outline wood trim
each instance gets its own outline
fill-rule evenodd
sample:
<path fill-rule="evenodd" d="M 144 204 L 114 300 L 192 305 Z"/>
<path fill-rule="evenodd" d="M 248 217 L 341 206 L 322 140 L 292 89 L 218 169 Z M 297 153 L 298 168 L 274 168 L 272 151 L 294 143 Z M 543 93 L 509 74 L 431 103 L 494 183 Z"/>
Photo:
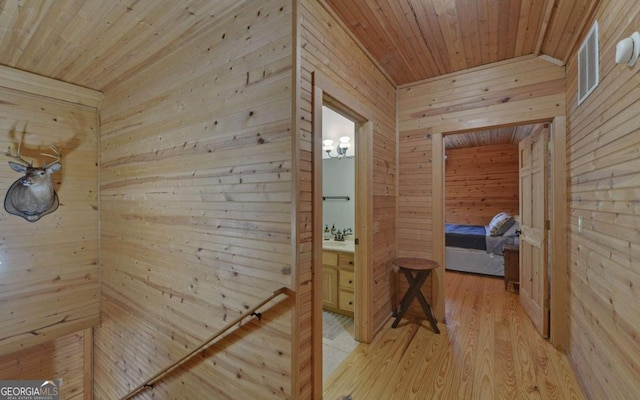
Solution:
<path fill-rule="evenodd" d="M 292 42 L 292 72 L 291 76 L 292 82 L 291 116 L 292 120 L 291 151 L 291 177 L 293 184 L 291 196 L 291 245 L 292 249 L 291 256 L 292 275 L 290 281 L 298 294 L 304 283 L 300 281 L 301 259 L 300 255 L 301 249 L 298 224 L 300 207 L 300 189 L 302 185 L 298 171 L 301 163 L 300 156 L 300 133 L 301 73 L 300 36 L 299 38 L 301 19 L 297 1 L 292 1 L 292 14 L 291 18 L 292 28 L 291 38 Z M 291 393 L 294 398 L 300 396 L 302 383 L 303 368 L 300 355 L 303 351 L 304 342 L 301 338 L 302 325 L 301 317 L 305 311 L 302 306 L 298 295 L 295 302 L 291 331 L 292 335 L 291 342 Z M 312 344 L 316 332 L 312 330 Z"/>
<path fill-rule="evenodd" d="M 557 267 L 551 269 L 550 296 L 551 307 L 550 322 L 551 326 L 550 335 L 550 341 L 557 349 L 565 349 L 568 345 L 568 298 L 569 288 L 568 284 L 567 243 L 567 164 L 566 141 L 567 134 L 566 117 L 556 117 L 551 124 L 552 157 L 551 170 L 552 203 L 551 208 L 551 241 L 553 245 L 551 259 L 552 265 Z"/>
<path fill-rule="evenodd" d="M 314 134 L 322 131 L 322 118 L 316 117 L 322 115 L 323 95 L 323 90 L 314 84 L 316 75 L 314 72 L 313 77 L 314 82 L 313 91 L 313 150 L 313 204 L 312 217 L 313 233 L 312 237 L 313 257 L 313 303 L 312 316 L 313 326 L 312 331 L 313 371 L 312 375 L 313 383 L 312 390 L 313 398 L 322 398 L 323 386 L 323 370 L 322 357 L 317 355 L 323 355 L 322 325 L 322 236 L 316 233 L 321 230 L 323 218 L 322 183 L 322 169 L 317 167 L 322 165 L 322 135 Z"/>
<path fill-rule="evenodd" d="M 372 164 L 373 156 L 373 123 L 368 121 L 357 112 L 350 108 L 351 104 L 348 99 L 339 99 L 330 94 L 325 90 L 323 94 L 323 104 L 328 105 L 356 121 L 356 136 L 355 140 L 357 144 L 356 157 L 356 202 L 357 206 L 356 219 L 356 235 L 360 244 L 356 246 L 355 291 L 355 308 L 354 312 L 355 328 L 355 339 L 361 342 L 370 343 L 374 336 L 371 311 L 371 295 L 372 287 L 370 249 L 374 237 L 370 228 L 373 224 L 373 204 L 372 200 L 373 172 Z"/>
<path fill-rule="evenodd" d="M 93 328 L 88 328 L 83 330 L 83 400 L 93 400 Z"/>
<path fill-rule="evenodd" d="M 336 84 L 330 79 L 324 76 L 324 74 L 319 71 L 313 72 L 316 86 L 322 89 L 325 94 L 329 94 L 330 98 L 335 99 L 335 101 L 329 101 L 329 102 L 333 108 L 347 114 L 351 115 L 355 113 L 358 121 L 363 122 L 369 119 L 363 117 L 361 116 L 373 115 L 374 111 L 363 103 L 356 101 L 349 101 L 352 97 L 348 90 Z M 343 105 L 348 103 L 348 108 Z"/>
<path fill-rule="evenodd" d="M 103 93 L 95 90 L 60 81 L 9 67 L 0 65 L 0 86 L 11 89 L 65 101 L 94 108 L 100 108 L 103 98 Z"/>
<path fill-rule="evenodd" d="M 373 300 L 370 252 L 369 250 L 373 241 L 372 223 L 373 219 L 372 191 L 373 183 L 373 172 L 371 167 L 373 156 L 373 123 L 369 121 L 363 124 L 358 124 L 356 141 L 357 145 L 356 160 L 356 202 L 357 206 L 356 217 L 356 230 L 359 242 L 356 248 L 355 289 L 356 296 L 355 317 L 355 339 L 361 342 L 371 343 L 374 336 L 371 311 L 371 305 Z"/>
<path fill-rule="evenodd" d="M 432 221 L 433 225 L 432 230 L 432 254 L 433 260 L 439 263 L 440 267 L 434 270 L 431 275 L 432 285 L 432 302 L 431 306 L 435 317 L 438 321 L 443 322 L 445 317 L 444 275 L 445 261 L 444 208 L 445 201 L 444 152 L 444 143 L 442 133 L 437 133 L 432 135 L 432 178 L 433 192 Z"/>

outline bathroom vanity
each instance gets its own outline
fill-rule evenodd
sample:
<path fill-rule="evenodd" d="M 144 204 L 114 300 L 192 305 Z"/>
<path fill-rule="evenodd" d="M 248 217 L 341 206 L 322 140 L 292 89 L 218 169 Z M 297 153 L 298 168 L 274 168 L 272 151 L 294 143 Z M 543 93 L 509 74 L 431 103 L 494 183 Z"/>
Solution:
<path fill-rule="evenodd" d="M 354 244 L 353 240 L 341 242 L 336 242 L 332 240 L 323 242 L 323 247 L 322 292 L 323 308 L 338 313 L 353 317 L 354 313 Z"/>

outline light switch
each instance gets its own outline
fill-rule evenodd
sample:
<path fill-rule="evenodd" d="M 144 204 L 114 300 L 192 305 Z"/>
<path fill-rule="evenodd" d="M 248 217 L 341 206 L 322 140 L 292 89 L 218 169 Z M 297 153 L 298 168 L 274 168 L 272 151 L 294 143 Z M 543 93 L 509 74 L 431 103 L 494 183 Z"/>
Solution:
<path fill-rule="evenodd" d="M 578 218 L 578 233 L 582 233 L 583 229 L 583 218 L 584 217 L 580 216 Z"/>

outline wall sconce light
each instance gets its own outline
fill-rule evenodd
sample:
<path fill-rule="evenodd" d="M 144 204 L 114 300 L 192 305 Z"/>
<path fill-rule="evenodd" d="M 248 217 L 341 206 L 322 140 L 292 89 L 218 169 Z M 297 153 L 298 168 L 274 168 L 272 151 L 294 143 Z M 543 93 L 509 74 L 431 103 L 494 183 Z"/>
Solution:
<path fill-rule="evenodd" d="M 332 155 L 331 153 L 334 149 L 333 142 L 331 139 L 323 140 L 323 151 L 325 151 L 330 158 L 341 158 L 345 157 L 348 150 L 351 146 L 350 142 L 350 138 L 346 136 L 342 136 L 344 137 L 340 137 L 339 142 L 335 147 L 336 155 Z"/>
<path fill-rule="evenodd" d="M 616 54 L 615 59 L 616 63 L 621 64 L 626 64 L 631 67 L 635 65 L 640 55 L 640 32 L 634 32 L 631 36 L 624 39 L 619 42 L 616 47 Z"/>

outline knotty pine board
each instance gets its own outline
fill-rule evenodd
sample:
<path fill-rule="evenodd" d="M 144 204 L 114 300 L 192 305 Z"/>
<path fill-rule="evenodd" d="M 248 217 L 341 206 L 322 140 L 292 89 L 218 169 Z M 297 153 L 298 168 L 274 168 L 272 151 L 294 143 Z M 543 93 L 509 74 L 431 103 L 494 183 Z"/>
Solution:
<path fill-rule="evenodd" d="M 15 150 L 23 136 L 22 157 L 40 166 L 44 158 L 40 153 L 50 153 L 49 145 L 54 144 L 60 147 L 62 170 L 52 176 L 60 202 L 59 209 L 33 223 L 8 213 L 3 209 L 0 213 L 0 257 L 3 289 L 0 293 L 0 299 L 3 303 L 0 328 L 0 354 L 4 355 L 51 341 L 57 338 L 95 325 L 99 320 L 97 137 L 98 133 L 98 107 L 102 98 L 102 93 L 5 67 L 0 70 L 0 127 L 3 133 L 0 137 L 0 148 L 7 149 L 10 145 Z M 0 176 L 3 199 L 7 188 L 21 176 L 4 163 Z"/>
<path fill-rule="evenodd" d="M 527 123 L 551 119 L 565 114 L 565 69 L 539 58 L 524 57 L 402 86 L 398 90 L 399 156 L 398 241 L 397 256 L 433 257 L 432 243 L 419 240 L 434 236 L 431 197 L 443 195 L 432 191 L 433 179 L 445 179 L 434 176 L 431 141 L 434 134 L 473 131 L 488 127 Z M 437 317 L 444 318 L 444 284 L 441 271 L 435 270 L 432 285 L 437 297 L 430 299 Z M 422 204 L 426 207 L 420 217 L 414 214 L 413 205 Z"/>
<path fill-rule="evenodd" d="M 103 324 L 95 331 L 95 398 L 108 399 L 119 397 L 189 351 L 241 313 L 282 286 L 292 287 L 296 270 L 292 236 L 295 232 L 292 211 L 295 162 L 292 157 L 292 6 L 290 1 L 261 2 L 226 2 L 226 8 L 178 39 L 161 55 L 151 60 L 147 67 L 132 72 L 106 89 L 101 114 L 101 201 L 105 209 L 101 219 Z M 293 398 L 293 359 L 294 305 L 301 295 L 297 292 L 295 300 L 279 297 L 263 309 L 262 321 L 249 321 L 243 330 L 234 329 L 205 354 L 174 373 L 143 396 L 210 398 Z"/>
<path fill-rule="evenodd" d="M 500 212 L 507 212 L 511 215 L 517 215 L 519 207 L 518 162 L 518 151 L 517 144 L 475 147 L 446 150 L 445 171 L 445 223 L 487 226 L 492 218 Z"/>
<path fill-rule="evenodd" d="M 577 63 L 575 53 L 567 65 L 568 132 L 567 144 L 569 217 L 568 222 L 568 268 L 571 292 L 569 328 L 570 336 L 568 355 L 581 383 L 592 398 L 633 398 L 640 390 L 640 374 L 636 360 L 640 358 L 640 322 L 636 305 L 640 299 L 640 295 L 636 289 L 640 283 L 638 268 L 640 261 L 638 230 L 640 226 L 640 209 L 636 206 L 640 166 L 637 150 L 640 145 L 638 108 L 640 95 L 640 83 L 638 79 L 638 64 L 633 68 L 615 64 L 614 59 L 616 43 L 637 29 L 640 22 L 640 3 L 604 0 L 600 2 L 594 18 L 598 20 L 600 35 L 600 85 L 581 105 L 577 105 Z M 578 230 L 578 218 L 583 218 L 583 231 Z"/>
<path fill-rule="evenodd" d="M 394 226 L 396 201 L 395 98 L 395 90 L 391 84 L 353 40 L 336 19 L 315 1 L 303 1 L 300 8 L 302 23 L 301 39 L 303 80 L 310 81 L 309 73 L 315 72 L 322 76 L 322 80 L 331 82 L 331 87 L 323 88 L 330 97 L 333 87 L 338 87 L 341 93 L 333 94 L 347 100 L 346 106 L 360 113 L 362 117 L 374 123 L 373 136 L 373 158 L 370 166 L 373 170 L 372 193 L 368 194 L 373 202 L 373 226 L 368 227 L 373 231 L 373 242 L 370 247 L 371 263 L 368 267 L 372 272 L 371 293 L 382 294 L 374 296 L 375 301 L 372 305 L 370 320 L 374 331 L 379 329 L 391 312 L 391 282 L 390 261 L 393 257 L 395 249 L 395 230 Z M 300 105 L 304 109 L 310 109 L 310 105 L 305 105 L 303 100 Z"/>
<path fill-rule="evenodd" d="M 0 377 L 4 380 L 47 380 L 62 379 L 62 384 L 60 388 L 60 399 L 77 400 L 90 398 L 90 394 L 84 393 L 84 385 L 83 372 L 86 366 L 84 356 L 85 336 L 86 330 L 82 330 L 73 333 L 0 357 Z"/>

